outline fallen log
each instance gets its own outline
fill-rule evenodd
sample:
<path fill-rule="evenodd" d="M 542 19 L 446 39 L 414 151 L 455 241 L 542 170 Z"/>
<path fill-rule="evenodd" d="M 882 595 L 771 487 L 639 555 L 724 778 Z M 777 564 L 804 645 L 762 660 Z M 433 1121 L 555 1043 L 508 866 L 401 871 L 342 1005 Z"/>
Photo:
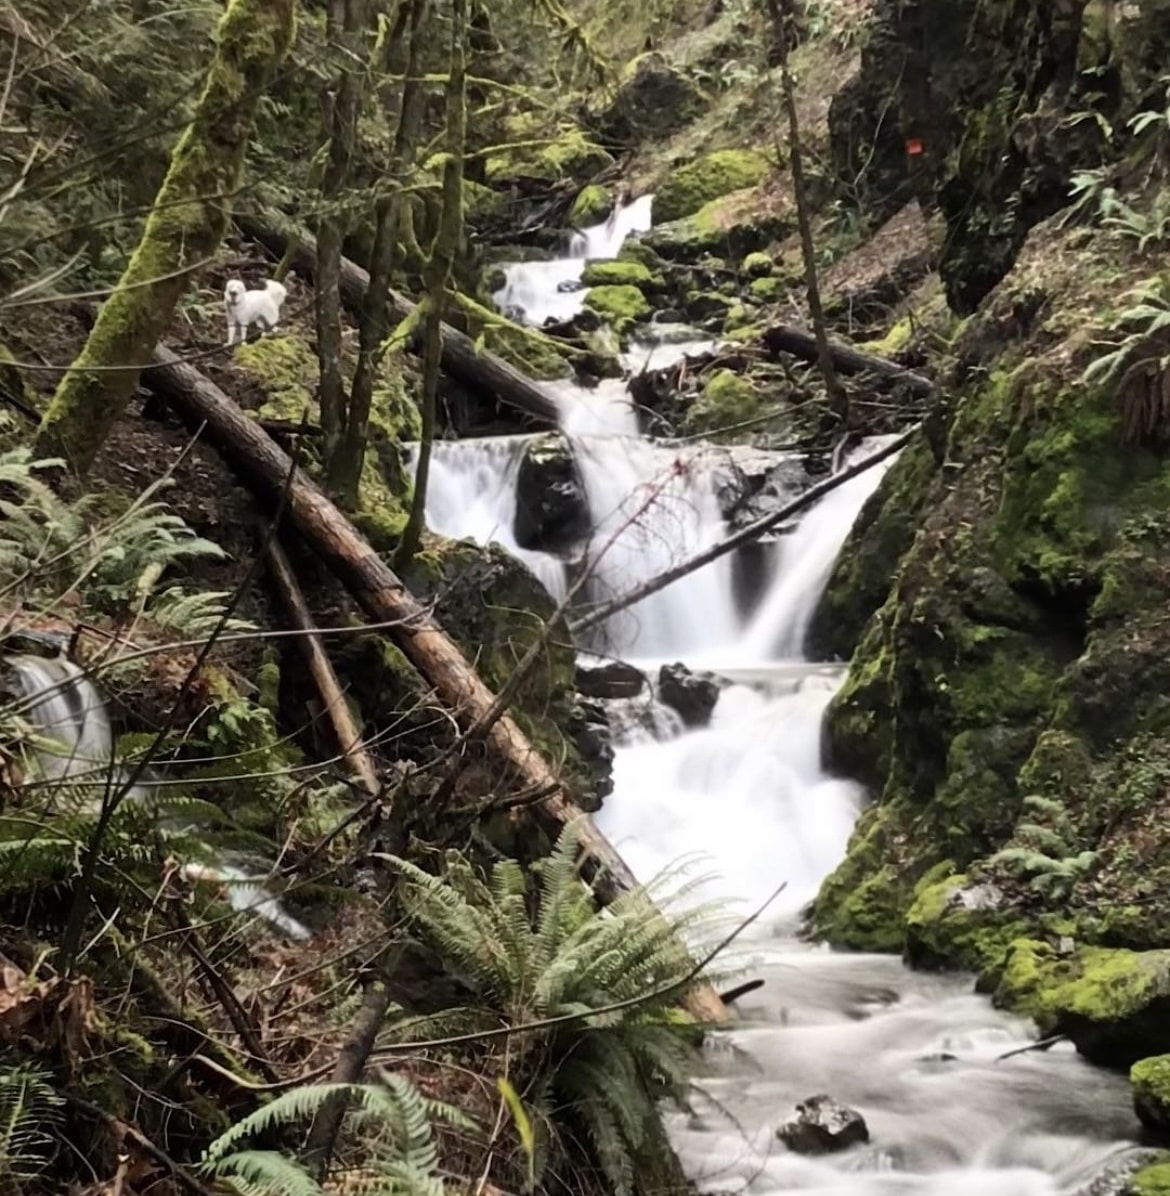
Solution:
<path fill-rule="evenodd" d="M 275 538 L 268 548 L 268 564 L 292 625 L 303 633 L 298 640 L 308 668 L 325 708 L 324 712 L 331 725 L 342 762 L 368 796 L 375 796 L 380 788 L 376 771 L 355 724 L 335 671 L 314 624 L 309 608 L 288 558 Z"/>
<path fill-rule="evenodd" d="M 191 418 L 204 424 L 226 456 L 273 497 L 283 493 L 287 518 L 371 618 L 388 626 L 386 631 L 464 731 L 477 726 L 491 712 L 494 696 L 457 646 L 340 511 L 299 468 L 294 470 L 289 456 L 210 380 L 160 345 L 153 354 L 154 366 L 143 373 L 143 383 Z M 550 793 L 536 807 L 556 829 L 575 819 L 582 819 L 581 846 L 596 870 L 591 884 L 604 902 L 637 887 L 637 881 L 621 857 L 588 816 L 578 809 L 562 782 L 508 714 L 492 722 L 482 737 L 489 751 L 518 789 Z M 688 999 L 689 1011 L 702 1022 L 722 1022 L 728 1013 L 713 989 L 706 984 L 695 987 Z"/>
<path fill-rule="evenodd" d="M 892 361 L 863 352 L 852 346 L 830 339 L 829 348 L 834 365 L 842 372 L 853 374 L 868 372 L 905 386 L 915 395 L 926 396 L 933 392 L 934 385 L 931 380 Z M 772 326 L 764 331 L 761 338 L 766 349 L 773 355 L 784 353 L 815 364 L 817 360 L 817 346 L 813 333 L 797 326 L 781 324 Z"/>
<path fill-rule="evenodd" d="M 542 387 L 499 357 L 487 351 L 477 351 L 473 339 L 445 323 L 442 329 L 442 365 L 444 370 L 461 381 L 495 395 L 499 400 L 552 427 L 558 426 L 559 413 L 554 401 Z M 242 232 L 268 249 L 275 256 L 282 259 L 288 251 L 290 238 L 252 215 L 238 213 L 234 220 Z M 369 282 L 368 272 L 350 260 L 342 258 L 340 283 L 342 302 L 353 314 L 360 314 Z M 315 277 L 316 251 L 309 241 L 301 238 L 292 248 L 291 268 L 304 277 Z M 417 305 L 397 292 L 391 290 L 389 300 L 393 322 L 402 322 L 413 312 Z"/>

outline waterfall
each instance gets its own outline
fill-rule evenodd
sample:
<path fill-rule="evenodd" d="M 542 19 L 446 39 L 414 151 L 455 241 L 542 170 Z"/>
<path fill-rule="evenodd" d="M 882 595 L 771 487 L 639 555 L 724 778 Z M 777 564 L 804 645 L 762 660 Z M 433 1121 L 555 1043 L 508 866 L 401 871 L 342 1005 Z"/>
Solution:
<path fill-rule="evenodd" d="M 10 655 L 2 658 L 20 688 L 21 698 L 13 702 L 13 712 L 31 724 L 32 733 L 24 762 L 29 792 L 46 793 L 45 807 L 52 808 L 61 794 L 86 798 L 81 809 L 96 812 L 109 791 L 114 792 L 130 778 L 114 761 L 114 741 L 105 699 L 83 669 L 63 656 Z M 222 885 L 235 911 L 261 916 L 290 938 L 308 940 L 310 932 L 284 911 L 279 902 L 266 893 L 263 879 L 238 865 L 219 860 L 211 864 L 187 862 L 181 870 L 190 881 L 206 881 Z M 128 791 L 125 800 L 148 802 L 156 795 L 148 777 Z"/>
<path fill-rule="evenodd" d="M 733 599 L 730 557 L 708 566 L 610 619 L 591 644 L 646 668 L 675 659 L 716 672 L 725 680 L 709 726 L 689 730 L 661 704 L 647 711 L 644 697 L 611 703 L 615 737 L 614 790 L 596 819 L 638 876 L 646 880 L 681 858 L 701 854 L 708 879 L 695 896 L 731 899 L 746 913 L 786 881 L 788 887 L 755 930 L 754 951 L 767 985 L 736 1004 L 745 1020 L 719 1039 L 730 1051 L 714 1052 L 702 1095 L 670 1127 L 685 1168 L 703 1191 L 768 1193 L 782 1190 L 832 1196 L 1076 1196 L 1121 1190 L 1107 1176 L 1134 1163 L 1136 1126 L 1125 1079 L 1096 1071 L 1063 1046 L 998 1062 L 1001 1055 L 1031 1039 L 1025 1020 L 992 1010 L 963 977 L 915 975 L 893 957 L 840 954 L 801 943 L 792 936 L 801 909 L 841 858 L 864 794 L 855 783 L 827 773 L 820 753 L 824 711 L 843 678 L 843 668 L 804 660 L 803 646 L 809 622 L 850 529 L 889 461 L 832 491 L 802 516 L 793 532 L 769 546 L 767 577 L 745 611 Z M 595 570 L 585 597 L 590 602 L 627 591 L 725 535 L 712 471 L 698 457 L 640 437 L 631 398 L 617 381 L 588 390 L 566 382 L 551 387 L 587 493 L 594 530 L 586 554 Z M 499 306 L 520 308 L 530 325 L 575 314 L 583 299 L 578 288 L 586 256 L 614 256 L 623 234 L 649 224 L 650 199 L 599 229 L 585 230 L 562 261 L 508 266 Z M 861 1111 L 869 1124 L 872 1142 L 833 1156 L 805 1157 L 779 1144 L 774 1130 L 800 1100 L 823 1091 Z M 472 482 L 469 464 L 432 486 L 426 511 L 437 528 L 473 489 L 491 512 L 492 537 L 507 544 L 507 519 L 515 514 L 501 457 L 495 478 Z M 658 326 L 653 341 L 631 347 L 626 368 L 641 369 L 649 352 L 682 353 L 699 346 L 696 332 Z M 856 450 L 866 456 L 881 440 Z"/>

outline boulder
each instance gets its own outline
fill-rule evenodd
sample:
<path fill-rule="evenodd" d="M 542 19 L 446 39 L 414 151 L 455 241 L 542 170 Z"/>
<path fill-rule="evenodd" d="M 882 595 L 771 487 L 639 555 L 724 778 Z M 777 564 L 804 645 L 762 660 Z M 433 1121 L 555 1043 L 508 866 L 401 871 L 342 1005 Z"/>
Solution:
<path fill-rule="evenodd" d="M 612 773 L 614 757 L 613 738 L 606 710 L 602 702 L 578 696 L 569 720 L 569 736 L 592 779 L 591 791 L 587 791 L 581 808 L 588 813 L 596 812 L 604 799 L 612 793 L 614 787 Z"/>
<path fill-rule="evenodd" d="M 680 663 L 661 666 L 657 687 L 659 700 L 676 711 L 687 727 L 700 727 L 708 724 L 720 694 L 720 684 L 713 674 L 692 672 Z"/>
<path fill-rule="evenodd" d="M 1161 1138 L 1170 1138 L 1170 1055 L 1160 1055 L 1143 1059 L 1134 1064 L 1129 1073 L 1135 1112 L 1142 1124 Z"/>
<path fill-rule="evenodd" d="M 577 692 L 590 698 L 613 700 L 636 697 L 643 693 L 649 683 L 646 675 L 634 666 L 623 661 L 598 659 L 595 663 L 578 660 L 575 677 Z"/>
<path fill-rule="evenodd" d="M 627 143 L 637 139 L 654 140 L 670 136 L 688 125 L 705 110 L 707 101 L 702 92 L 683 72 L 670 65 L 660 53 L 652 52 L 641 55 L 631 64 L 613 102 L 601 117 L 603 135 Z"/>
<path fill-rule="evenodd" d="M 765 154 L 752 150 L 726 149 L 706 154 L 674 169 L 662 180 L 655 192 L 655 217 L 665 223 L 695 215 L 709 203 L 737 191 L 756 186 L 769 174 L 770 166 Z"/>
<path fill-rule="evenodd" d="M 837 1102 L 827 1095 L 819 1094 L 807 1099 L 796 1106 L 796 1116 L 779 1126 L 775 1134 L 793 1152 L 808 1155 L 819 1155 L 837 1152 L 868 1142 L 869 1132 L 864 1118 L 856 1111 Z"/>
<path fill-rule="evenodd" d="M 590 526 L 588 502 L 569 442 L 558 432 L 533 437 L 521 459 L 516 482 L 516 510 L 514 533 L 518 545 L 525 549 L 549 552 L 568 551 L 587 537 Z"/>

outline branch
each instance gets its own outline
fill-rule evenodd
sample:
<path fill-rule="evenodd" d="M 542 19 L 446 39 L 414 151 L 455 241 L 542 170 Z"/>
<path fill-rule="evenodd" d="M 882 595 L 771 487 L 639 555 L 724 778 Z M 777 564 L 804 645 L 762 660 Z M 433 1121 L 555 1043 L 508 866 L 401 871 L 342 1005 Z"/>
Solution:
<path fill-rule="evenodd" d="M 294 627 L 305 634 L 299 638 L 299 644 L 330 721 L 341 757 L 366 793 L 371 796 L 377 795 L 381 789 L 376 772 L 351 713 L 335 671 L 313 623 L 312 615 L 287 556 L 278 542 L 274 540 L 268 545 L 268 560 L 270 571 Z"/>
<path fill-rule="evenodd" d="M 616 613 L 627 608 L 740 547 L 754 542 L 773 528 L 817 502 L 820 498 L 898 452 L 918 432 L 920 425 L 916 424 L 879 450 L 852 466 L 815 485 L 784 507 L 746 526 L 727 538 L 626 593 L 599 605 L 581 618 L 570 623 L 570 630 L 575 636 L 597 625 Z"/>

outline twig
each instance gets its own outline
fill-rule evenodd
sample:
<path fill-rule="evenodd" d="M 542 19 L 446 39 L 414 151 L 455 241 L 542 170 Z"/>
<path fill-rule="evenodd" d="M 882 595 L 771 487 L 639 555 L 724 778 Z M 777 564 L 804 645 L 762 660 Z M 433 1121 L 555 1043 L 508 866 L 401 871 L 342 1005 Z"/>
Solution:
<path fill-rule="evenodd" d="M 997 1056 L 995 1063 L 1026 1053 L 1037 1051 L 1046 1051 L 1053 1046 L 1068 1039 L 1068 1035 L 1062 1033 L 1049 1036 L 1009 1051 Z"/>
<path fill-rule="evenodd" d="M 683 563 L 660 574 L 626 593 L 599 605 L 581 618 L 570 622 L 570 631 L 576 636 L 608 619 L 611 615 L 627 608 L 740 547 L 754 542 L 773 528 L 805 509 L 836 488 L 862 474 L 899 451 L 919 430 L 920 425 L 916 425 L 864 459 L 812 487 L 779 511 L 773 512 L 750 524 L 706 550 L 693 556 Z"/>
<path fill-rule="evenodd" d="M 273 538 L 268 547 L 268 564 L 292 624 L 305 634 L 298 641 L 332 727 L 341 757 L 369 797 L 377 795 L 381 789 L 375 768 L 363 743 L 360 732 L 353 719 L 335 670 L 316 630 L 309 607 L 287 556 L 277 540 Z"/>

